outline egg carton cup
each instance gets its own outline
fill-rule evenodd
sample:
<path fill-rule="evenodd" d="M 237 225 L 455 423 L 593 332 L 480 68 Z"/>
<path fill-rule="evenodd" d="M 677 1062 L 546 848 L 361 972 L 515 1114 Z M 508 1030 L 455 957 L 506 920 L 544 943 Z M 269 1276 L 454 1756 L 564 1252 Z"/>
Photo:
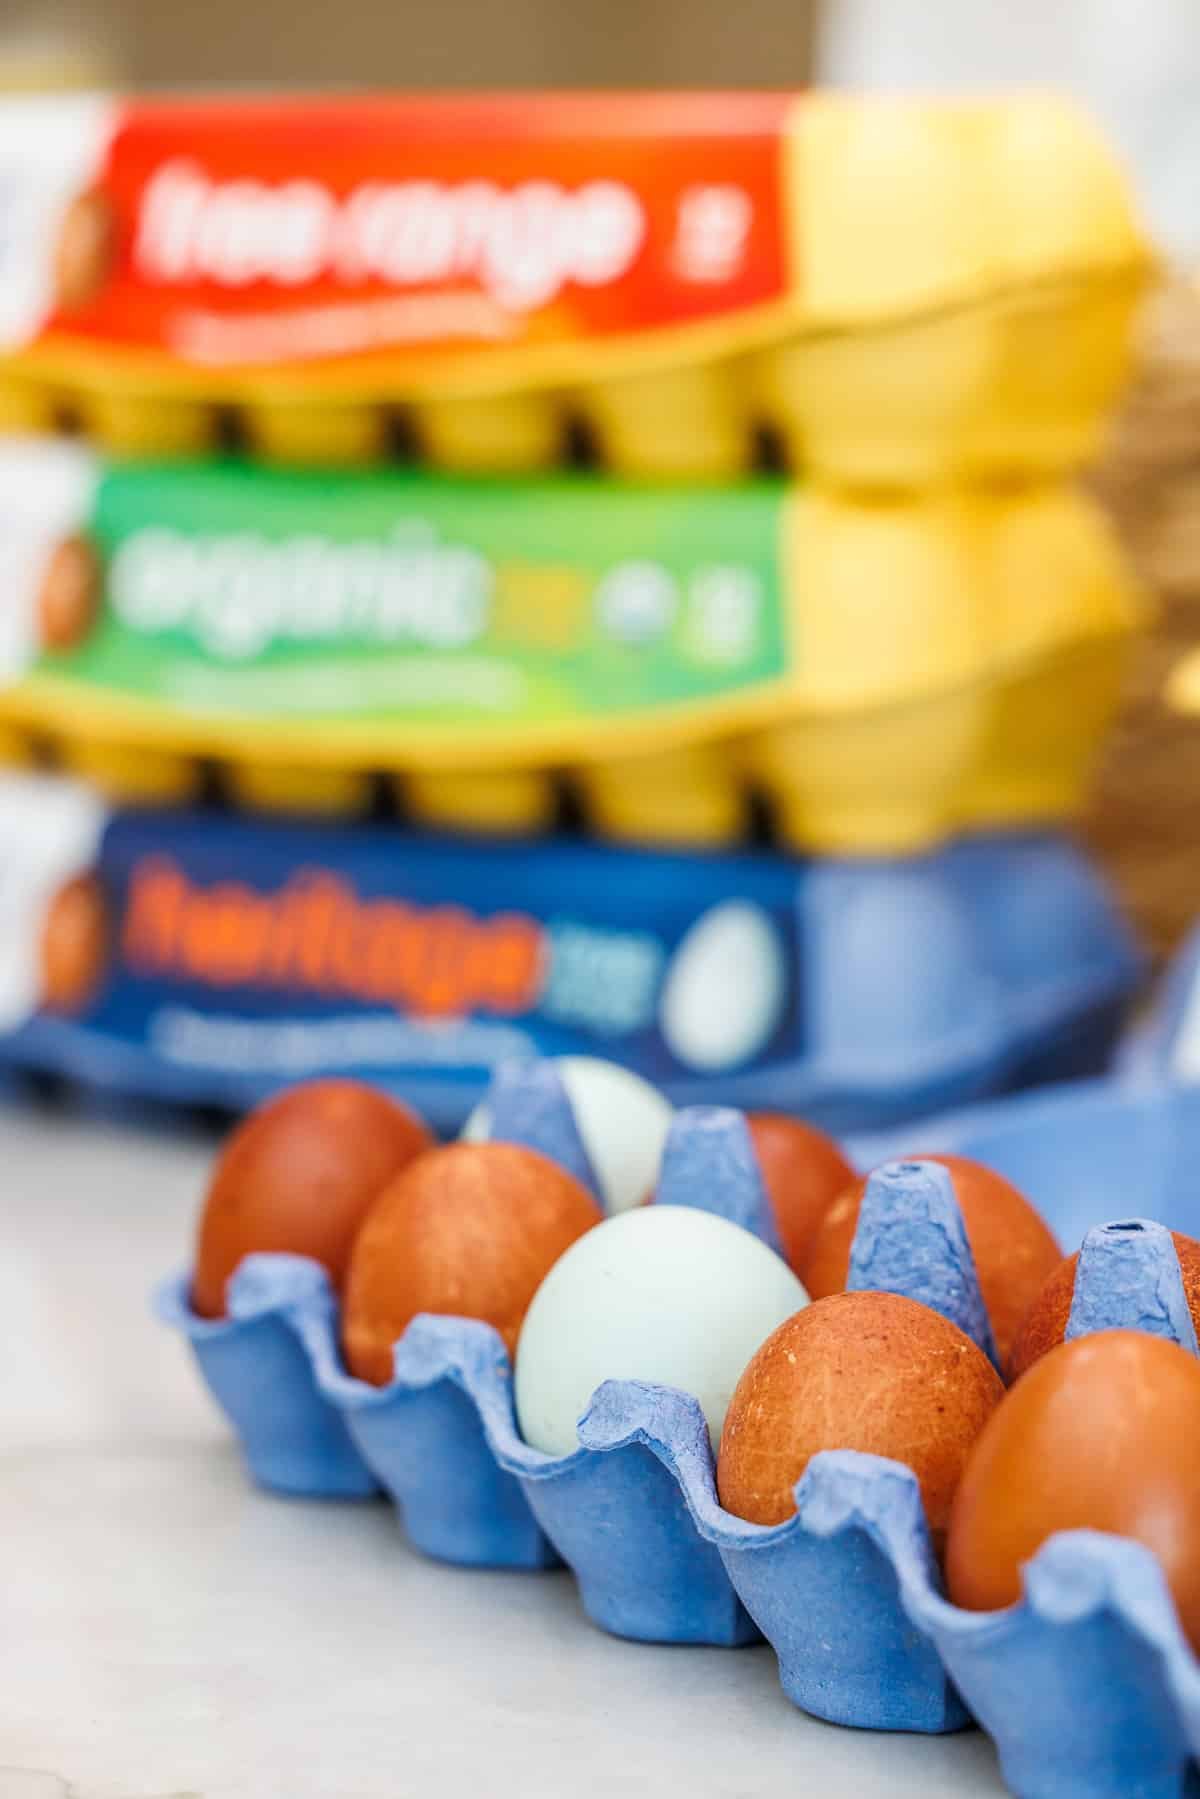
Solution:
<path fill-rule="evenodd" d="M 221 394 L 187 392 L 210 385 L 182 371 L 174 393 L 151 388 L 115 360 L 101 368 L 78 343 L 58 341 L 26 358 L 0 359 L 0 429 L 52 432 L 66 413 L 107 453 L 132 459 L 216 455 L 232 434 L 257 460 L 282 467 L 377 468 L 412 455 L 443 472 L 534 474 L 572 464 L 582 441 L 595 464 L 623 478 L 730 482 L 762 469 L 766 436 L 774 459 L 827 480 L 883 490 L 939 482 L 1071 475 L 1103 453 L 1106 425 L 1132 375 L 1132 330 L 1149 283 L 1144 265 L 1124 268 L 1042 278 L 894 320 L 773 333 L 778 341 L 722 355 L 700 344 L 690 353 L 675 342 L 630 355 L 628 372 L 601 349 L 580 348 L 577 356 L 611 368 L 577 384 L 548 378 L 526 390 L 346 398 L 310 389 L 297 369 L 287 396 L 256 392 L 254 379 L 224 385 Z"/>
<path fill-rule="evenodd" d="M 45 429 L 65 402 L 87 430 L 124 456 L 210 453 L 230 409 L 255 454 L 280 461 L 363 466 L 388 455 L 398 424 L 426 458 L 447 469 L 543 469 L 564 454 L 569 423 L 583 424 L 607 464 L 628 474 L 729 480 L 751 463 L 756 425 L 769 424 L 790 454 L 844 481 L 917 484 L 984 473 L 1061 471 L 1090 456 L 1129 366 L 1130 321 L 1153 260 L 1117 161 L 1085 118 L 1053 95 L 935 100 L 776 93 L 508 95 L 157 99 L 97 95 L 5 101 L 3 172 L 24 203 L 11 222 L 11 298 L 0 326 L 0 406 L 15 423 Z"/>
<path fill-rule="evenodd" d="M 1156 1559 L 1138 1545 L 1089 1531 L 1053 1538 L 1026 1569 L 1023 1605 L 1003 1614 L 966 1614 L 927 1599 L 915 1609 L 976 1717 L 997 1740 L 1006 1777 L 1015 1792 L 1036 1799 L 1086 1799 L 1131 1794 L 1174 1799 L 1185 1789 L 1184 1763 L 1200 1761 L 1200 1668 L 1182 1636 Z M 1196 1354 L 1194 1327 L 1181 1291 L 1170 1231 L 1200 1234 L 1194 1172 L 1200 1152 L 1200 1089 L 1186 1079 L 1188 998 L 1195 959 L 1194 942 L 1178 955 L 1157 1007 L 1131 1040 L 1120 1074 L 977 1107 L 920 1126 L 922 1145 L 982 1160 L 1019 1186 L 1067 1243 L 1083 1240 L 1068 1333 L 1131 1326 L 1170 1338 Z M 1096 1216 L 1118 1217 L 1133 1195 L 1146 1216 L 1095 1229 Z M 895 1145 L 877 1137 L 869 1146 L 872 1156 Z M 1030 1694 L 1045 1695 L 1045 1730 L 1041 1702 L 1030 1712 Z"/>
<path fill-rule="evenodd" d="M 1051 1537 L 1023 1569 L 1021 1601 L 1001 1613 L 970 1613 L 952 1606 L 933 1584 L 914 1579 L 911 1563 L 896 1563 L 902 1603 L 913 1624 L 927 1635 L 971 1714 L 996 1741 L 1006 1782 L 1023 1799 L 1112 1799 L 1136 1793 L 1151 1799 L 1179 1799 L 1190 1763 L 1200 1754 L 1200 1667 L 1183 1636 L 1158 1560 L 1138 1543 L 1083 1529 Z M 1196 1337 L 1170 1232 L 1150 1219 L 1128 1218 L 1090 1229 L 1082 1244 L 1066 1339 L 1105 1329 L 1135 1329 L 1162 1337 L 1197 1355 Z"/>
<path fill-rule="evenodd" d="M 396 1346 L 394 1380 L 381 1390 L 347 1377 L 338 1352 L 336 1305 L 323 1272 L 299 1257 L 247 1257 L 230 1285 L 230 1321 L 214 1325 L 191 1316 L 185 1279 L 168 1283 L 158 1298 L 161 1316 L 188 1335 L 209 1385 L 239 1432 L 250 1471 L 264 1484 L 328 1495 L 372 1490 L 372 1476 L 394 1499 L 415 1547 L 453 1563 L 532 1568 L 568 1563 L 589 1617 L 612 1634 L 643 1640 L 738 1645 L 765 1636 L 777 1654 L 783 1691 L 801 1708 L 829 1721 L 866 1728 L 945 1733 L 977 1719 L 996 1740 L 1007 1780 L 1021 1799 L 1163 1799 L 1179 1793 L 1188 1759 L 1200 1753 L 1200 1670 L 1183 1638 L 1156 1560 L 1138 1545 L 1084 1530 L 1054 1536 L 1026 1567 L 1021 1602 L 1001 1613 L 963 1613 L 945 1599 L 915 1476 L 900 1464 L 847 1450 L 817 1454 L 795 1488 L 796 1514 L 778 1526 L 755 1526 L 720 1507 L 707 1425 L 692 1396 L 638 1381 L 605 1381 L 579 1423 L 579 1448 L 562 1458 L 541 1455 L 517 1432 L 508 1359 L 496 1332 L 477 1321 L 419 1316 Z M 894 1162 L 869 1180 L 851 1253 L 848 1288 L 902 1293 L 941 1312 L 995 1359 L 995 1348 L 950 1174 L 934 1162 Z M 1066 1335 L 1119 1327 L 1148 1330 L 1198 1351 L 1170 1232 L 1149 1219 L 1128 1218 L 1087 1231 Z M 697 1205 L 775 1240 L 768 1204 L 742 1115 L 713 1108 L 678 1115 L 665 1148 L 656 1203 Z M 493 1133 L 545 1149 L 565 1145 L 583 1175 L 587 1158 L 555 1069 L 511 1070 L 492 1095 Z"/>

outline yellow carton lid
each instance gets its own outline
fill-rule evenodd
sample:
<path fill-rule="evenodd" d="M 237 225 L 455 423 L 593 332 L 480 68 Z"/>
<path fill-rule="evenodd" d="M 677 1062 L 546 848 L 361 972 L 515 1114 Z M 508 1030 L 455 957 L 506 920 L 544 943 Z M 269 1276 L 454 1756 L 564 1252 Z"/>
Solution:
<path fill-rule="evenodd" d="M 999 275 L 1011 283 L 1034 282 L 1057 276 L 1119 268 L 1147 260 L 1150 252 L 1135 211 L 1131 186 L 1112 148 L 1084 111 L 1058 95 L 1032 93 L 981 104 L 976 110 L 980 170 L 988 189 L 989 233 Z"/>
<path fill-rule="evenodd" d="M 952 99 L 815 94 L 797 103 L 790 134 L 794 266 L 807 324 L 834 328 L 987 298 L 1000 288 L 1107 273 L 1144 264 L 1151 256 L 1120 161 L 1083 112 L 1061 96 L 1032 93 L 1002 98 Z"/>
<path fill-rule="evenodd" d="M 1011 670 L 1100 638 L 1124 638 L 1143 622 L 1147 604 L 1124 561 L 1115 533 L 1098 503 L 1082 492 L 1053 483 L 991 492 L 930 492 L 914 499 L 872 502 L 815 489 L 799 491 L 791 501 L 788 524 L 796 666 L 790 687 L 798 705 L 820 711 L 861 710 L 975 683 L 994 683 Z"/>
<path fill-rule="evenodd" d="M 984 666 L 987 648 L 981 609 L 972 602 L 974 568 L 969 503 L 957 495 L 936 491 L 902 503 L 885 501 L 875 504 L 816 489 L 801 490 L 792 501 L 790 531 L 794 577 L 790 588 L 798 649 L 793 687 L 798 703 L 818 709 L 861 709 L 972 680 Z"/>
<path fill-rule="evenodd" d="M 1096 637 L 1126 634 L 1145 623 L 1150 601 L 1132 576 L 1113 525 L 1099 503 L 1078 488 L 1050 483 L 1008 493 L 980 494 L 974 504 L 979 558 L 989 590 L 987 617 L 994 656 L 1004 663 L 1038 657 Z"/>
<path fill-rule="evenodd" d="M 934 102 L 921 106 L 908 99 L 818 94 L 805 97 L 796 107 L 791 146 L 795 270 L 806 318 L 814 323 L 841 324 L 863 316 L 890 316 L 923 310 L 982 287 L 987 279 L 989 252 L 987 221 L 978 205 L 977 134 L 963 109 Z"/>

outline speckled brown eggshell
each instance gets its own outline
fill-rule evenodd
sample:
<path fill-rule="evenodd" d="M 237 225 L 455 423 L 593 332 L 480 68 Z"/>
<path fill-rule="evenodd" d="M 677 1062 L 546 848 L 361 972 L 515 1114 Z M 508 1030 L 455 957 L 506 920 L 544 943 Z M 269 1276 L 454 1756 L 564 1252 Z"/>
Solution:
<path fill-rule="evenodd" d="M 1015 1380 L 1044 1355 L 1063 1341 L 1072 1304 L 1079 1256 L 1077 1252 L 1061 1262 L 1046 1281 L 1027 1312 L 1014 1344 L 1008 1370 L 1010 1379 Z M 1200 1337 L 1200 1240 L 1172 1232 L 1172 1238 L 1179 1262 L 1184 1292 L 1197 1332 Z"/>
<path fill-rule="evenodd" d="M 257 1251 L 306 1255 L 324 1264 L 335 1286 L 341 1286 L 354 1237 L 374 1200 L 398 1170 L 430 1148 L 432 1136 L 414 1112 L 378 1089 L 354 1080 L 330 1079 L 297 1085 L 259 1107 L 233 1131 L 217 1162 L 200 1219 L 192 1294 L 193 1309 L 203 1317 L 224 1315 L 227 1283 L 244 1256 Z"/>
<path fill-rule="evenodd" d="M 726 1416 L 718 1460 L 718 1491 L 725 1510 L 760 1524 L 776 1524 L 794 1514 L 793 1488 L 814 1455 L 823 1450 L 850 1449 L 892 1458 L 915 1472 L 935 1545 L 940 1545 L 956 1488 L 972 1446 L 1003 1395 L 1003 1385 L 987 1358 L 958 1327 L 920 1303 L 894 1295 L 862 1290 L 817 1300 L 779 1327 L 762 1345 L 740 1379 Z"/>
<path fill-rule="evenodd" d="M 497 1329 L 512 1357 L 526 1310 L 548 1270 L 574 1241 L 605 1216 L 584 1187 L 556 1163 L 531 1149 L 499 1142 L 453 1144 L 429 1154 L 404 1172 L 379 1196 L 355 1242 L 346 1284 L 342 1338 L 347 1364 L 358 1378 L 383 1386 L 393 1377 L 393 1347 L 419 1312 L 481 1319 Z"/>
<path fill-rule="evenodd" d="M 830 1136 L 803 1122 L 779 1113 L 749 1113 L 747 1122 L 786 1261 L 797 1271 L 830 1204 L 854 1181 L 855 1171 Z"/>
<path fill-rule="evenodd" d="M 1063 1251 L 1038 1213 L 1010 1182 L 977 1162 L 955 1155 L 923 1155 L 918 1150 L 911 1159 L 938 1162 L 950 1172 L 975 1264 L 983 1300 L 990 1319 L 1001 1368 L 1006 1365 L 1015 1335 L 1034 1297 L 1059 1261 Z M 848 1188 L 827 1210 L 809 1250 L 797 1272 L 814 1299 L 844 1290 L 848 1276 L 851 1251 L 866 1183 L 865 1176 Z"/>
<path fill-rule="evenodd" d="M 1053 1348 L 1011 1389 L 983 1432 L 970 1459 L 952 1510 L 946 1561 L 948 1591 L 956 1604 L 978 1612 L 1005 1608 L 1020 1598 L 1021 1568 L 1055 1532 L 1085 1528 L 1135 1539 L 1157 1554 L 1189 1641 L 1200 1652 L 1200 1361 L 1170 1341 L 1123 1329 L 1091 1334 Z"/>

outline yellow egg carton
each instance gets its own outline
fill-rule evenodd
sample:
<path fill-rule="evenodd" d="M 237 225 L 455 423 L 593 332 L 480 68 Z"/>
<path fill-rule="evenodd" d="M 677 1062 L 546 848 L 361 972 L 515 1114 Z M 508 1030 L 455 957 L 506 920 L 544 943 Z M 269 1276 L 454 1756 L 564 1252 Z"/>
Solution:
<path fill-rule="evenodd" d="M 917 850 L 954 831 L 1059 818 L 1076 808 L 1095 747 L 1117 703 L 1127 641 L 1142 611 L 1102 512 L 1078 491 L 1056 483 L 870 500 L 768 477 L 730 487 L 628 484 L 575 475 L 486 480 L 397 471 L 340 474 L 269 470 L 249 463 L 105 464 L 76 444 L 14 440 L 0 447 L 0 504 L 9 598 L 0 641 L 0 732 L 11 757 L 39 745 L 125 803 L 191 799 L 212 761 L 229 794 L 250 808 L 346 814 L 370 805 L 384 776 L 409 816 L 431 825 L 496 833 L 533 833 L 553 823 L 566 784 L 603 838 L 719 846 L 745 836 L 750 795 L 766 795 L 781 842 L 798 850 L 884 854 Z"/>
<path fill-rule="evenodd" d="M 609 468 L 632 477 L 726 480 L 749 469 L 765 428 L 792 465 L 836 482 L 891 487 L 986 475 L 1051 476 L 1090 458 L 1129 364 L 1129 325 L 1151 261 L 1122 170 L 1089 121 L 1066 100 L 1043 94 L 944 100 L 813 94 L 627 93 L 417 97 L 7 100 L 0 107 L 0 180 L 22 200 L 8 219 L 0 310 L 0 414 L 11 428 L 44 428 L 65 409 L 111 452 L 191 456 L 210 450 L 233 417 L 243 448 L 271 462 L 362 466 L 387 458 L 400 435 L 442 470 L 508 472 L 552 469 L 581 432 Z"/>

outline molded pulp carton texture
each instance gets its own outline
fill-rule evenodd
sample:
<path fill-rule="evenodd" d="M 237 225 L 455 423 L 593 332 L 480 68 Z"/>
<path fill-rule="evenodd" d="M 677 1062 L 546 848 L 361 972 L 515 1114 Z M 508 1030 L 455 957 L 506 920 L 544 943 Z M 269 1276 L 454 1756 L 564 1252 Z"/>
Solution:
<path fill-rule="evenodd" d="M 687 1105 L 711 1100 L 803 1112 L 832 1128 L 870 1129 L 1032 1079 L 1092 1072 L 1103 1066 L 1140 971 L 1140 957 L 1102 882 L 1070 844 L 1048 835 L 981 838 L 911 861 L 797 863 L 769 854 L 687 857 L 560 841 L 519 846 L 419 837 L 388 828 L 253 821 L 211 813 L 109 813 L 84 787 L 12 775 L 1 785 L 0 1060 L 127 1095 L 242 1108 L 294 1079 L 338 1071 L 383 1081 L 445 1129 L 459 1128 L 499 1063 L 536 1055 L 593 1054 L 624 1063 Z"/>
<path fill-rule="evenodd" d="M 1026 1569 L 1023 1600 L 1002 1614 L 963 1614 L 944 1599 L 914 1476 L 896 1463 L 845 1451 L 817 1455 L 796 1489 L 797 1515 L 780 1526 L 758 1527 L 724 1513 L 716 1496 L 712 1447 L 698 1405 L 686 1394 L 633 1382 L 605 1382 L 579 1425 L 580 1449 L 557 1460 L 529 1450 L 516 1431 L 506 1355 L 490 1328 L 465 1320 L 417 1318 L 396 1348 L 396 1377 L 387 1389 L 364 1388 L 341 1371 L 335 1307 L 319 1271 L 292 1258 L 250 1257 L 233 1279 L 230 1320 L 212 1325 L 190 1314 L 187 1276 L 167 1284 L 158 1297 L 161 1315 L 190 1337 L 206 1378 L 240 1430 L 250 1470 L 270 1484 L 272 1464 L 261 1459 L 268 1422 L 247 1415 L 233 1369 L 239 1356 L 253 1363 L 255 1329 L 289 1332 L 300 1351 L 284 1372 L 308 1467 L 300 1490 L 341 1491 L 349 1470 L 329 1443 L 339 1417 L 379 1481 L 394 1497 L 416 1546 L 457 1561 L 538 1567 L 556 1550 L 572 1567 L 591 1618 L 621 1636 L 734 1645 L 764 1634 L 777 1652 L 784 1691 L 818 1717 L 865 1727 L 943 1732 L 977 1718 L 996 1739 L 1007 1779 L 1022 1799 L 1178 1799 L 1189 1756 L 1200 1750 L 1200 1670 L 1183 1639 L 1156 1560 L 1136 1544 L 1080 1531 L 1051 1538 Z M 943 1312 L 992 1354 L 993 1346 L 951 1177 L 936 1163 L 895 1162 L 870 1181 L 851 1255 L 850 1286 L 903 1292 Z M 1124 1217 L 1085 1235 L 1068 1335 L 1120 1325 L 1154 1331 L 1197 1351 L 1170 1233 L 1152 1220 Z M 702 1205 L 772 1238 L 767 1205 L 743 1118 L 711 1109 L 678 1114 L 664 1152 L 656 1203 Z M 495 1123 L 548 1147 L 572 1137 L 569 1102 L 551 1064 L 506 1073 L 495 1096 Z M 1049 1205 L 1048 1220 L 1061 1230 L 1067 1222 Z"/>

